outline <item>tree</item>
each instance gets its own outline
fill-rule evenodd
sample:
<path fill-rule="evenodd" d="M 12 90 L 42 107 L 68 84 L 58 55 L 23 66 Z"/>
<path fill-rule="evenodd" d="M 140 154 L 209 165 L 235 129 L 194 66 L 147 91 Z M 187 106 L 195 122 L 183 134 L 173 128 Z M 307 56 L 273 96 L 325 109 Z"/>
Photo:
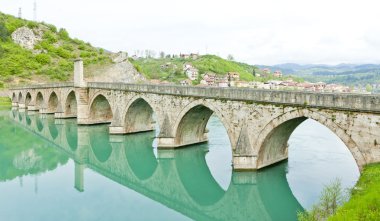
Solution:
<path fill-rule="evenodd" d="M 162 50 L 159 54 L 161 59 L 165 58 L 165 54 Z"/>
<path fill-rule="evenodd" d="M 234 59 L 233 55 L 229 54 L 227 57 L 228 60 L 233 61 Z"/>
<path fill-rule="evenodd" d="M 338 207 L 348 200 L 348 196 L 344 194 L 341 184 L 340 180 L 336 179 L 328 185 L 324 187 L 318 204 L 314 205 L 310 211 L 298 212 L 297 215 L 299 221 L 322 221 L 327 220 L 328 217 L 333 215 L 337 212 Z"/>
<path fill-rule="evenodd" d="M 255 77 L 256 76 L 256 72 L 254 68 L 253 67 L 252 75 Z"/>
<path fill-rule="evenodd" d="M 366 91 L 368 92 L 372 92 L 373 89 L 371 85 L 369 84 L 367 84 L 366 87 Z"/>

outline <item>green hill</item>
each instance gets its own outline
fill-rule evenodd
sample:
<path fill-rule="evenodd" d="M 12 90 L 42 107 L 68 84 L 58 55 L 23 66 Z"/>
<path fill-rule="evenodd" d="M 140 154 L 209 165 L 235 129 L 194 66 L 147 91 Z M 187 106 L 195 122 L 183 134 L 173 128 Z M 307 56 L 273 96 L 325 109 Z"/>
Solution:
<path fill-rule="evenodd" d="M 164 80 L 177 83 L 181 80 L 187 79 L 187 78 L 184 72 L 183 67 L 185 64 L 189 64 L 198 70 L 200 75 L 210 72 L 214 73 L 218 75 L 224 75 L 228 72 L 238 72 L 241 79 L 247 81 L 251 81 L 255 79 L 253 75 L 253 70 L 257 71 L 259 69 L 254 66 L 224 59 L 214 55 L 204 55 L 194 59 L 190 58 L 186 59 L 177 57 L 163 58 L 141 58 L 134 60 L 130 58 L 130 61 L 140 73 L 144 74 L 147 79 L 155 79 Z M 198 83 L 197 80 L 194 84 Z"/>
<path fill-rule="evenodd" d="M 0 88 L 9 86 L 11 84 L 18 84 L 39 82 L 62 81 L 70 80 L 73 70 L 73 59 L 81 57 L 86 65 L 93 64 L 104 64 L 111 63 L 110 55 L 102 49 L 96 48 L 85 42 L 80 40 L 71 38 L 65 29 L 57 29 L 54 25 L 43 23 L 39 23 L 17 18 L 13 16 L 4 14 L 0 12 Z M 31 30 L 38 40 L 36 42 L 33 48 L 28 49 L 17 44 L 12 39 L 12 33 L 23 27 L 26 31 Z"/>

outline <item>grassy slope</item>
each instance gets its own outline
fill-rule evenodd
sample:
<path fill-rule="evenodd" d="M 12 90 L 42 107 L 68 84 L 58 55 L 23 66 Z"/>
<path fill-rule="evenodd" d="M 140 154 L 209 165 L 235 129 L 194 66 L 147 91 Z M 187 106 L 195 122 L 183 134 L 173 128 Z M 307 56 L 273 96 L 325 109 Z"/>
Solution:
<path fill-rule="evenodd" d="M 58 29 L 52 25 L 43 23 L 39 23 L 17 18 L 13 16 L 0 13 L 0 88 L 6 87 L 10 84 L 15 84 L 46 81 L 66 81 L 71 79 L 73 67 L 73 59 L 79 57 L 83 58 L 85 64 L 89 64 L 110 63 L 109 55 L 102 49 L 95 48 L 89 44 L 77 39 L 71 39 L 65 29 Z M 36 34 L 40 29 L 43 32 L 42 39 L 33 49 L 42 51 L 42 53 L 34 53 L 30 50 L 25 49 L 12 41 L 11 34 L 17 29 L 24 26 L 31 28 Z"/>
<path fill-rule="evenodd" d="M 349 220 L 380 220 L 380 164 L 373 164 L 365 167 L 357 184 L 355 189 L 354 189 L 350 200 L 340 208 L 339 208 L 337 214 L 327 220 L 335 221 L 342 220 L 342 221 Z"/>

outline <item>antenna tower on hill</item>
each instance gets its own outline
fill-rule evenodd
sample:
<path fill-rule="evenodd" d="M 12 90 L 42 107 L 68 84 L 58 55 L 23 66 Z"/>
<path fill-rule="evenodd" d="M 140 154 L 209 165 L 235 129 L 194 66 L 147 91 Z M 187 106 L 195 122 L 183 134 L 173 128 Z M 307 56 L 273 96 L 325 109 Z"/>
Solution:
<path fill-rule="evenodd" d="M 37 5 L 36 1 L 34 1 L 33 10 L 33 20 L 36 21 L 37 21 Z"/>
<path fill-rule="evenodd" d="M 21 18 L 22 18 L 22 8 L 20 6 L 18 12 L 18 17 Z"/>

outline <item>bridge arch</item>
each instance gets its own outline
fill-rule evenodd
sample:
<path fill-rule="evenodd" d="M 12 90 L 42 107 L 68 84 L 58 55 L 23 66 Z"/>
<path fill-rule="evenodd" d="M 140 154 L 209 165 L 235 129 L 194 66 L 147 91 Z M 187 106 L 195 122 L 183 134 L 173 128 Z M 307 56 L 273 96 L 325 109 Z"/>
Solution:
<path fill-rule="evenodd" d="M 18 102 L 21 103 L 23 101 L 23 97 L 22 92 L 19 92 L 18 98 Z"/>
<path fill-rule="evenodd" d="M 16 95 L 16 94 L 14 91 L 12 94 L 12 102 L 16 103 L 17 102 L 18 102 Z"/>
<path fill-rule="evenodd" d="M 96 123 L 109 123 L 112 121 L 113 117 L 113 113 L 109 100 L 104 95 L 99 93 L 98 95 L 94 96 L 94 98 L 91 103 L 89 112 L 91 120 Z"/>
<path fill-rule="evenodd" d="M 141 96 L 137 96 L 133 98 L 127 105 L 124 113 L 123 120 L 126 133 L 132 133 L 148 131 L 152 131 L 155 127 L 154 122 L 153 115 L 158 113 L 154 111 L 152 103 L 149 99 Z"/>
<path fill-rule="evenodd" d="M 339 137 L 349 150 L 350 151 L 358 166 L 360 168 L 366 163 L 365 159 L 354 140 L 347 134 L 344 128 L 332 119 L 320 113 L 305 109 L 300 110 L 295 110 L 287 112 L 271 120 L 258 135 L 258 139 L 255 146 L 259 148 L 258 152 L 257 169 L 261 168 L 271 164 L 274 162 L 287 158 L 287 143 L 292 133 L 301 123 L 307 119 L 313 119 L 331 130 L 337 137 Z"/>
<path fill-rule="evenodd" d="M 77 116 L 77 104 L 76 95 L 74 90 L 71 90 L 67 95 L 65 101 L 64 112 L 66 116 Z"/>
<path fill-rule="evenodd" d="M 43 106 L 44 100 L 43 96 L 41 92 L 38 92 L 36 96 L 36 103 L 35 108 L 38 110 L 42 108 Z"/>
<path fill-rule="evenodd" d="M 52 91 L 50 95 L 48 100 L 47 107 L 47 112 L 49 113 L 53 113 L 57 112 L 59 102 L 58 97 L 56 93 L 56 92 Z"/>
<path fill-rule="evenodd" d="M 221 112 L 216 108 L 204 100 L 197 100 L 187 105 L 182 111 L 181 111 L 176 119 L 173 129 L 173 132 L 175 136 L 175 145 L 182 146 L 189 145 L 206 141 L 207 137 L 205 136 L 206 130 L 206 126 L 212 114 L 215 114 L 222 123 L 227 132 L 232 149 L 234 149 L 234 146 L 232 142 L 232 138 L 227 120 L 223 116 Z"/>

